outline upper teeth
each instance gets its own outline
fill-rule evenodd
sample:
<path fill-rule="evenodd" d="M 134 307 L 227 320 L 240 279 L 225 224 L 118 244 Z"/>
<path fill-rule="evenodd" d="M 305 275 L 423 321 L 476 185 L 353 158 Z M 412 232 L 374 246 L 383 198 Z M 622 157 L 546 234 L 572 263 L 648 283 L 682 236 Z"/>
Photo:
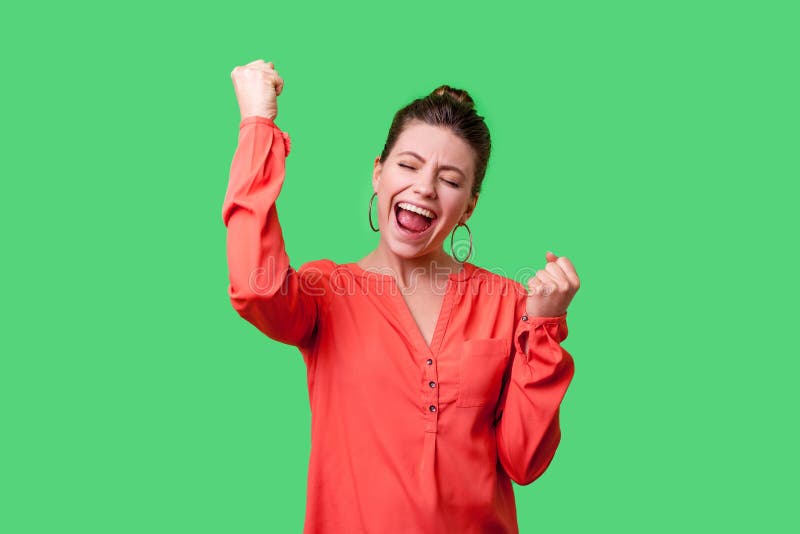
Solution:
<path fill-rule="evenodd" d="M 435 218 L 435 214 L 428 210 L 414 205 L 409 203 L 401 202 L 397 204 L 400 208 L 408 210 L 422 215 L 432 219 Z"/>

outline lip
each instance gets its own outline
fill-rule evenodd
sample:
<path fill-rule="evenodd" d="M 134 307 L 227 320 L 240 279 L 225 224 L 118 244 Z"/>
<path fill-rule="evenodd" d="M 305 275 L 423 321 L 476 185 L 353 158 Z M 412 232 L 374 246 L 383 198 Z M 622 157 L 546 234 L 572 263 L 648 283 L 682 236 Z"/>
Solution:
<path fill-rule="evenodd" d="M 436 218 L 432 220 L 430 225 L 423 231 L 419 233 L 413 233 L 403 228 L 397 220 L 397 209 L 396 204 L 393 210 L 392 224 L 401 236 L 414 240 L 422 240 L 428 237 L 436 224 L 435 222 Z M 408 202 L 406 201 L 397 201 L 400 202 Z M 416 206 L 419 204 L 412 203 Z"/>

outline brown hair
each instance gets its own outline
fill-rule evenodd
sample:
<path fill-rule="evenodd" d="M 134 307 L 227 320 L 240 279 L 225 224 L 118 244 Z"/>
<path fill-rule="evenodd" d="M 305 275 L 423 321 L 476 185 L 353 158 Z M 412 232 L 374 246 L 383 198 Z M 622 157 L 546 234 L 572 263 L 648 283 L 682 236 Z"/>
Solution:
<path fill-rule="evenodd" d="M 473 100 L 465 90 L 456 89 L 447 85 L 441 85 L 424 98 L 418 98 L 403 108 L 396 112 L 388 134 L 388 137 L 380 157 L 380 163 L 385 162 L 398 137 L 411 121 L 418 120 L 434 126 L 444 126 L 463 139 L 472 147 L 475 155 L 475 173 L 472 191 L 473 196 L 479 194 L 485 174 L 491 150 L 491 138 L 483 117 L 476 113 Z"/>

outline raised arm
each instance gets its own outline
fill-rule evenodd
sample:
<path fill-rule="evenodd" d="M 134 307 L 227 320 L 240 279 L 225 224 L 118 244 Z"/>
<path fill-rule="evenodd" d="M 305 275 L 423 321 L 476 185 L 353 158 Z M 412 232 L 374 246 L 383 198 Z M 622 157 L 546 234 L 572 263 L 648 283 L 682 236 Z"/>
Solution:
<path fill-rule="evenodd" d="M 566 309 L 580 286 L 580 281 L 571 262 L 565 257 L 560 258 L 548 251 L 546 267 L 527 283 L 532 291 L 529 295 L 520 283 L 516 303 L 516 322 L 514 336 L 514 356 L 509 376 L 505 377 L 503 390 L 496 412 L 496 436 L 499 461 L 510 478 L 521 485 L 530 484 L 544 472 L 552 461 L 561 438 L 559 415 L 560 405 L 574 374 L 574 362 L 572 356 L 560 345 L 567 337 Z"/>
<path fill-rule="evenodd" d="M 265 64 L 259 60 L 242 67 L 237 67 L 232 73 L 242 116 L 239 126 L 238 144 L 231 165 L 229 182 L 222 209 L 222 217 L 227 230 L 227 254 L 230 282 L 228 291 L 232 305 L 240 315 L 269 337 L 281 342 L 298 346 L 309 345 L 313 341 L 322 300 L 309 284 L 309 280 L 290 266 L 275 204 L 283 183 L 285 174 L 285 160 L 290 150 L 290 138 L 273 122 L 278 110 L 273 101 L 282 88 L 283 82 L 269 63 Z"/>

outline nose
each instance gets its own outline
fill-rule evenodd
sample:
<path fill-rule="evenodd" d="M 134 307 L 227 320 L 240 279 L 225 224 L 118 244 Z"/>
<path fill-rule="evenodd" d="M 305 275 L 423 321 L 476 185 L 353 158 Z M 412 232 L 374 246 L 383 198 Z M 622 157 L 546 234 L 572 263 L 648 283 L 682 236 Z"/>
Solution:
<path fill-rule="evenodd" d="M 435 176 L 431 173 L 419 173 L 419 178 L 414 182 L 413 190 L 421 196 L 431 197 L 435 197 L 435 189 L 434 184 Z"/>

